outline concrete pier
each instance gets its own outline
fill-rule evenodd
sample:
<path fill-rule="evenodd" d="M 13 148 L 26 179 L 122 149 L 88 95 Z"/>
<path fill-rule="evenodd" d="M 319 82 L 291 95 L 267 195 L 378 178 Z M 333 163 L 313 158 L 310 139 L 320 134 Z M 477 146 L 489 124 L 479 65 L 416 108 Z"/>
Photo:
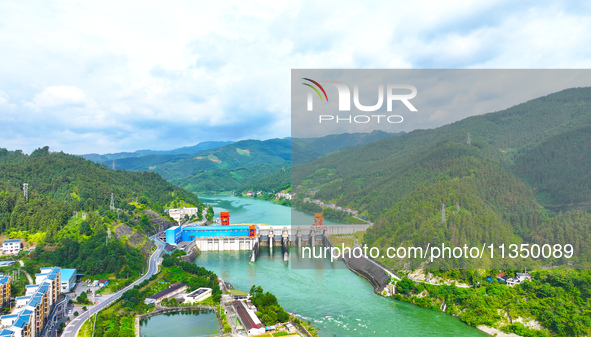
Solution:
<path fill-rule="evenodd" d="M 259 249 L 259 244 L 257 240 L 254 245 L 252 249 L 252 252 L 250 262 L 255 262 L 257 257 L 258 257 Z"/>
<path fill-rule="evenodd" d="M 271 257 L 273 254 L 274 236 L 273 230 L 270 230 L 268 234 L 269 246 Z"/>
<path fill-rule="evenodd" d="M 288 227 L 284 227 L 282 231 L 282 240 L 283 256 L 284 262 L 288 262 L 289 260 L 289 247 L 290 243 L 289 238 L 289 232 L 287 228 Z"/>

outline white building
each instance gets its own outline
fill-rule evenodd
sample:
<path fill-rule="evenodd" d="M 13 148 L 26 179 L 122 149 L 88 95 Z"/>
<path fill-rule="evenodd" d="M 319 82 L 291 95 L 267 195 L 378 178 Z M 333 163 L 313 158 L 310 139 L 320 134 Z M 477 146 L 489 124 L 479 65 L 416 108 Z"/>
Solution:
<path fill-rule="evenodd" d="M 181 219 L 186 215 L 190 216 L 188 217 L 194 216 L 192 215 L 198 216 L 198 208 L 195 207 L 193 208 L 169 209 L 167 211 L 168 213 L 175 221 L 180 222 Z"/>
<path fill-rule="evenodd" d="M 184 303 L 197 303 L 202 301 L 212 296 L 212 289 L 210 288 L 200 288 L 188 294 L 184 297 Z"/>
<path fill-rule="evenodd" d="M 5 254 L 17 255 L 22 249 L 22 244 L 20 240 L 21 239 L 15 239 L 11 240 L 7 240 L 3 241 L 3 247 L 2 245 L 3 253 Z"/>
<path fill-rule="evenodd" d="M 69 292 L 76 284 L 76 269 L 62 269 L 61 272 L 61 291 L 64 292 Z"/>
<path fill-rule="evenodd" d="M 531 274 L 526 272 L 522 273 L 516 273 L 516 277 L 514 278 L 510 278 L 506 280 L 507 286 L 514 286 L 520 284 L 525 281 L 528 280 L 532 280 Z"/>
<path fill-rule="evenodd" d="M 282 198 L 289 200 L 292 200 L 292 195 L 290 193 L 286 193 L 280 192 L 281 193 L 276 193 L 275 197 L 279 199 Z M 306 202 L 305 200 L 304 202 Z M 309 198 L 308 199 L 309 201 Z"/>

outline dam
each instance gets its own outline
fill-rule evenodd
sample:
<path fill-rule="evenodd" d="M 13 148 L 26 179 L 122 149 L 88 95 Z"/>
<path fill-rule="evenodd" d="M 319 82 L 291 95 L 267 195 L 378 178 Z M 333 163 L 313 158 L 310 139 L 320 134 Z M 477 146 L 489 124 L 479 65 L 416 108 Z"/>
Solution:
<path fill-rule="evenodd" d="M 253 261 L 255 260 L 260 247 L 268 247 L 272 249 L 280 246 L 287 254 L 290 246 L 318 246 L 327 245 L 326 238 L 331 235 L 350 234 L 360 231 L 366 231 L 372 224 L 352 225 L 302 226 L 293 226 L 289 225 L 283 226 L 260 224 L 235 224 L 237 225 L 195 226 L 177 226 L 166 229 L 165 238 L 166 243 L 175 246 L 179 249 L 186 251 L 195 247 L 201 251 L 237 251 L 248 250 L 253 251 Z"/>
<path fill-rule="evenodd" d="M 343 259 L 332 262 L 328 259 L 318 261 L 320 266 L 313 268 L 296 268 L 300 264 L 308 263 L 308 259 L 303 259 L 294 242 L 290 249 L 290 263 L 285 263 L 280 256 L 281 248 L 275 249 L 272 256 L 267 246 L 261 249 L 259 257 L 255 263 L 249 263 L 252 253 L 247 250 L 204 251 L 195 257 L 195 263 L 222 276 L 224 280 L 233 284 L 236 289 L 248 290 L 254 284 L 259 285 L 276 296 L 285 310 L 294 313 L 299 319 L 312 322 L 320 337 L 345 336 L 428 336 L 441 337 L 454 336 L 487 337 L 484 333 L 467 325 L 456 318 L 439 312 L 383 297 L 374 295 L 374 287 L 363 278 L 350 271 Z M 267 224 L 276 225 L 280 230 L 286 224 L 299 224 L 309 229 L 314 222 L 314 214 L 304 213 L 269 201 L 227 196 L 200 196 L 202 201 L 213 206 L 216 211 L 215 218 L 222 211 L 229 211 L 236 223 L 247 224 Z M 340 224 L 325 219 L 324 225 Z"/>

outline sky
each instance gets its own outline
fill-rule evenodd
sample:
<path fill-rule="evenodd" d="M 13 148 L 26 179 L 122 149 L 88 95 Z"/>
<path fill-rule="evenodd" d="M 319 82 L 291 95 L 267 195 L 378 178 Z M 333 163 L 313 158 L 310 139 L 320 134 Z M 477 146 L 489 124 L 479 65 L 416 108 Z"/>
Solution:
<path fill-rule="evenodd" d="M 535 68 L 578 69 L 591 67 L 591 8 L 589 2 L 511 1 L 369 1 L 365 2 L 329 1 L 227 1 L 214 3 L 201 1 L 93 1 L 0 1 L 0 147 L 27 152 L 46 145 L 52 150 L 77 154 L 128 151 L 143 149 L 164 150 L 193 145 L 202 141 L 216 140 L 263 139 L 291 136 L 290 90 L 292 69 L 410 69 Z M 463 115 L 442 118 L 433 111 L 425 115 L 420 127 L 437 127 Z M 417 127 L 409 123 L 405 132 Z"/>

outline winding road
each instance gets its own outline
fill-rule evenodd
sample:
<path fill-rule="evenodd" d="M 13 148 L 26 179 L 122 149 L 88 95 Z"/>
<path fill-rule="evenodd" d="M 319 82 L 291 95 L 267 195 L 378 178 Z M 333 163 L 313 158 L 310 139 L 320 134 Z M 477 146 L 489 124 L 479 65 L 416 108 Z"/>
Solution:
<path fill-rule="evenodd" d="M 103 301 L 84 312 L 70 322 L 66 327 L 62 336 L 65 337 L 76 337 L 85 321 L 93 315 L 106 307 L 121 297 L 122 294 L 136 285 L 151 277 L 153 275 L 158 272 L 158 266 L 157 261 L 164 248 L 164 244 L 156 239 L 157 234 L 149 238 L 155 243 L 157 247 L 156 251 L 150 256 L 148 270 L 145 275 L 126 287 L 113 294 Z"/>

